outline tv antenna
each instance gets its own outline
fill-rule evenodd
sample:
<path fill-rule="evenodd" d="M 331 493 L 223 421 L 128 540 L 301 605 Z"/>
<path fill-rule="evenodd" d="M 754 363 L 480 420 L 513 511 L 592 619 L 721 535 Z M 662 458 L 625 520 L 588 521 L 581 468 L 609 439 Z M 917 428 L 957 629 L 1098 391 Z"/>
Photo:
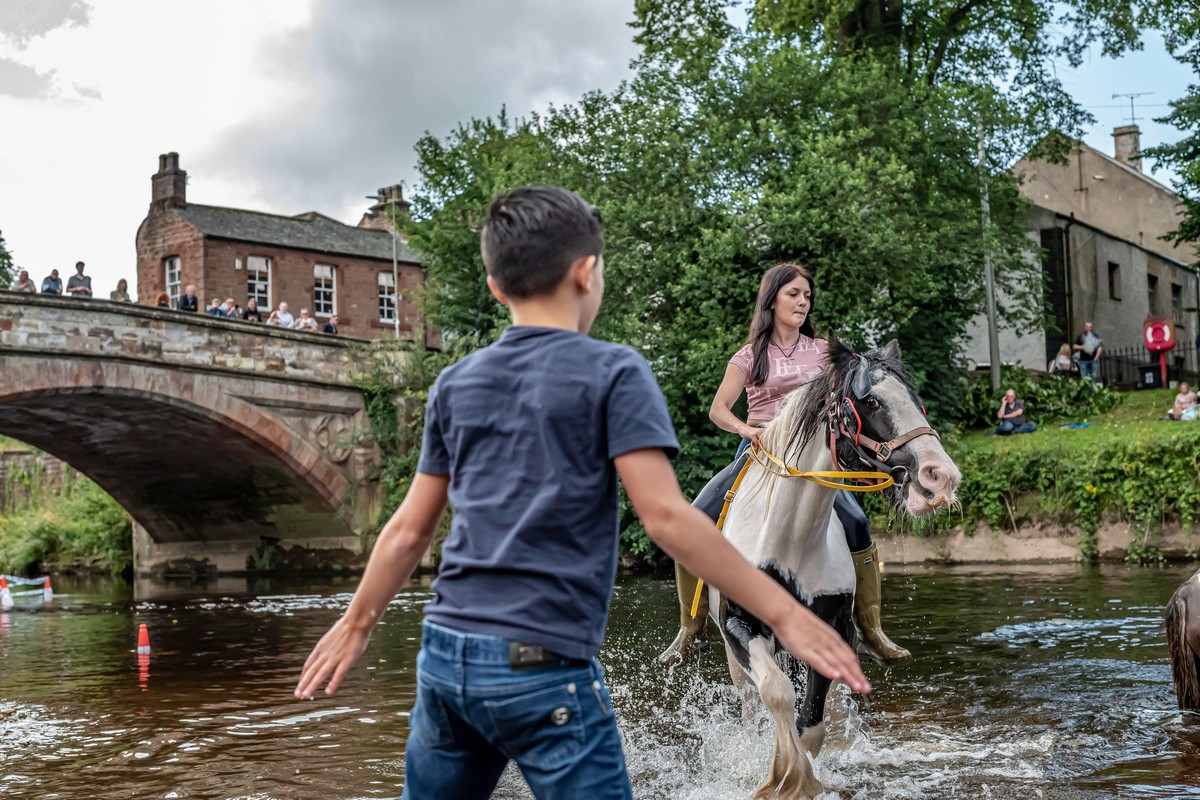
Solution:
<path fill-rule="evenodd" d="M 1136 124 L 1140 118 L 1136 117 L 1134 104 L 1136 98 L 1154 94 L 1154 92 L 1137 92 L 1133 93 L 1114 93 L 1112 96 L 1113 99 L 1122 98 L 1128 98 L 1130 103 L 1130 108 L 1131 112 L 1129 120 L 1132 124 Z"/>

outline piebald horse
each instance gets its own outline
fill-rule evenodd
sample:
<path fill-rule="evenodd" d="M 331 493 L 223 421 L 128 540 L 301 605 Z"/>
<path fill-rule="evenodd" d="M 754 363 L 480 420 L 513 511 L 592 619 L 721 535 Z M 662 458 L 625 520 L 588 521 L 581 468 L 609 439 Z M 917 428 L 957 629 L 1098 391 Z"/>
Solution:
<path fill-rule="evenodd" d="M 925 516 L 954 503 L 960 472 L 942 448 L 938 435 L 927 424 L 922 405 L 907 383 L 896 342 L 859 356 L 831 335 L 823 376 L 794 391 L 761 436 L 762 448 L 797 471 L 868 470 L 886 473 L 895 481 L 885 492 L 892 504 L 914 516 Z M 800 602 L 837 630 L 854 647 L 856 634 L 853 616 L 855 572 L 842 527 L 833 511 L 834 491 L 806 480 L 781 478 L 756 461 L 750 465 L 727 511 L 722 533 L 746 558 L 777 581 Z M 775 725 L 774 754 L 768 776 L 753 796 L 755 800 L 813 798 L 822 791 L 804 752 L 817 756 L 825 736 L 824 705 L 831 682 L 808 665 L 789 658 L 789 675 L 774 660 L 779 647 L 768 627 L 709 586 L 710 612 L 722 633 L 734 683 L 747 692 L 752 682 Z"/>
<path fill-rule="evenodd" d="M 1168 602 L 1165 614 L 1166 636 L 1171 663 L 1173 681 L 1180 710 L 1200 713 L 1200 570 L 1179 587 Z"/>

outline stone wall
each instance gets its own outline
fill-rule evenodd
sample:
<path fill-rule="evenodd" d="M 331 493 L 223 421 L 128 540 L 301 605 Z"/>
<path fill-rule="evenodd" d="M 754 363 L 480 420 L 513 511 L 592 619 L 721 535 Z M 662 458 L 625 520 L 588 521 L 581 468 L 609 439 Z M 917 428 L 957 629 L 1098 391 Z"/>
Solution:
<path fill-rule="evenodd" d="M 0 451 L 0 515 L 27 507 L 33 499 L 44 493 L 57 493 L 61 491 L 65 483 L 73 478 L 75 474 L 65 463 L 46 454 L 27 451 Z"/>

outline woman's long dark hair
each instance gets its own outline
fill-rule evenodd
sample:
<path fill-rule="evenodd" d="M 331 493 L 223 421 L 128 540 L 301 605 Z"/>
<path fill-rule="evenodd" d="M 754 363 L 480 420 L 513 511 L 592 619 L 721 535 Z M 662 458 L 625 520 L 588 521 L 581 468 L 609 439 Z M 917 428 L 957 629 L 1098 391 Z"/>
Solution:
<path fill-rule="evenodd" d="M 749 385 L 762 386 L 768 375 L 768 360 L 767 351 L 774 326 L 774 312 L 772 307 L 780 290 L 798 277 L 802 277 L 808 282 L 811 294 L 809 312 L 800 328 L 800 334 L 815 338 L 815 329 L 812 322 L 812 311 L 815 301 L 816 289 L 809 271 L 798 264 L 783 263 L 770 268 L 762 277 L 753 314 L 748 341 L 752 346 L 753 364 L 749 381 Z"/>

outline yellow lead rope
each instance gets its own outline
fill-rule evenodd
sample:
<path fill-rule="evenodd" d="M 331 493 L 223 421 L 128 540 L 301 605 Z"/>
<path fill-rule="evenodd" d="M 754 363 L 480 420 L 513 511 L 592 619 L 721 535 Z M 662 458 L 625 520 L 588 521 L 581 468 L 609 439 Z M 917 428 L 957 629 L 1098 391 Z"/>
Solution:
<path fill-rule="evenodd" d="M 894 485 L 894 480 L 886 473 L 875 471 L 801 471 L 794 469 L 759 445 L 751 443 L 749 447 L 749 455 L 731 487 L 725 495 L 723 507 L 716 522 L 717 530 L 722 530 L 729 508 L 752 461 L 759 464 L 770 474 L 783 478 L 802 478 L 829 488 L 861 492 L 872 492 L 881 491 Z M 703 579 L 698 579 L 690 612 L 693 620 L 697 615 L 704 584 Z M 875 480 L 877 483 L 862 485 L 836 482 L 830 479 L 853 480 Z"/>

